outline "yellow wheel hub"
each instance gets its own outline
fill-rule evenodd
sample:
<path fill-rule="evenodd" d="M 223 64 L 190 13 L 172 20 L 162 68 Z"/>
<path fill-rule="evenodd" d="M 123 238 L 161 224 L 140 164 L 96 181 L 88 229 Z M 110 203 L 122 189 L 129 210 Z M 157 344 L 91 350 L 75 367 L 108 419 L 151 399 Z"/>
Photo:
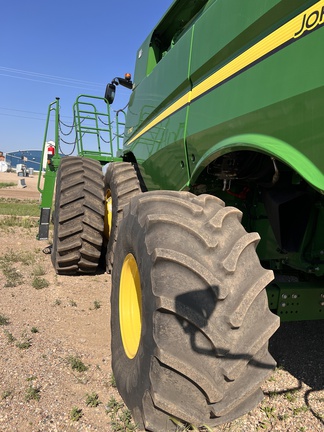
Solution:
<path fill-rule="evenodd" d="M 106 238 L 109 239 L 110 233 L 111 235 L 112 219 L 112 199 L 110 190 L 108 190 L 106 196 L 106 207 L 105 212 L 104 229 L 104 233 Z"/>
<path fill-rule="evenodd" d="M 125 352 L 128 358 L 133 359 L 136 355 L 140 343 L 142 323 L 141 290 L 140 277 L 138 267 L 135 259 L 132 254 L 128 254 L 124 261 L 121 273 L 119 299 L 119 314 L 121 334 L 123 344 Z"/>

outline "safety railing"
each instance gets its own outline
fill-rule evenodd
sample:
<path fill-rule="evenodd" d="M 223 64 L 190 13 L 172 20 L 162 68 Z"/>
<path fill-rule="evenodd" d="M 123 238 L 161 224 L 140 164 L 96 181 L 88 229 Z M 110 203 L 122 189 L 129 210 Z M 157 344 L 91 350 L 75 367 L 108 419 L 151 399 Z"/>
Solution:
<path fill-rule="evenodd" d="M 104 98 L 87 95 L 80 95 L 73 106 L 73 125 L 67 125 L 61 120 L 60 111 L 60 102 L 59 98 L 50 104 L 48 110 L 43 143 L 41 164 L 39 172 L 37 188 L 41 194 L 40 208 L 41 210 L 38 239 L 47 239 L 51 212 L 53 204 L 54 190 L 57 171 L 62 156 L 76 155 L 97 160 L 103 165 L 110 162 L 123 160 L 116 156 L 120 153 L 123 136 L 121 129 L 125 124 L 125 113 L 121 110 L 117 112 L 113 121 L 110 114 L 110 106 Z M 63 150 L 64 144 L 72 145 L 72 150 L 67 153 Z M 70 142 L 65 141 L 65 137 L 72 134 L 73 138 Z M 63 128 L 68 129 L 66 133 Z"/>
<path fill-rule="evenodd" d="M 114 153 L 114 145 L 113 124 L 110 113 L 110 107 L 103 98 L 94 96 L 84 95 L 80 95 L 77 99 L 73 107 L 75 127 L 77 151 L 78 155 L 92 157 L 108 157 L 112 158 Z M 95 106 L 95 101 L 100 103 L 100 110 L 97 109 L 97 103 Z M 115 145 L 119 148 L 119 142 Z"/>

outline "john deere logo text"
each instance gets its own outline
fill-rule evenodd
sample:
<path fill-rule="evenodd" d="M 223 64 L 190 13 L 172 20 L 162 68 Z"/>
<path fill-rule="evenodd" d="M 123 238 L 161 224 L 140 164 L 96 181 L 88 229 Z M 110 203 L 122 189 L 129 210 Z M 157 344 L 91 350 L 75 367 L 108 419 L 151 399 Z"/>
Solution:
<path fill-rule="evenodd" d="M 323 24 L 324 20 L 324 5 L 321 9 L 317 10 L 314 11 L 308 14 L 307 13 L 303 16 L 300 30 L 296 33 L 294 34 L 294 38 L 297 38 L 304 34 L 304 32 L 309 31 L 322 24 Z"/>

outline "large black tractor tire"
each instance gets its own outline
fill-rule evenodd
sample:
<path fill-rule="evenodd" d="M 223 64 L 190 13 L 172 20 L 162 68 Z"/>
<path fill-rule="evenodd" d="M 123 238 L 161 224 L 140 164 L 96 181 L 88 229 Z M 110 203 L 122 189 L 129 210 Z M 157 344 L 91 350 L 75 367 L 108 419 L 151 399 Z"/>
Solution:
<path fill-rule="evenodd" d="M 110 274 L 113 266 L 115 248 L 120 224 L 123 218 L 123 211 L 126 205 L 130 202 L 131 198 L 141 193 L 140 183 L 136 172 L 132 163 L 123 162 L 119 163 L 109 163 L 105 176 L 106 203 L 105 234 L 107 241 L 106 264 L 106 270 Z"/>
<path fill-rule="evenodd" d="M 279 325 L 279 319 L 269 311 L 265 287 L 273 278 L 272 272 L 262 268 L 255 250 L 259 237 L 256 233 L 247 234 L 240 222 L 241 212 L 233 207 L 224 207 L 223 202 L 209 195 L 196 196 L 185 192 L 158 191 L 145 193 L 132 199 L 125 212 L 117 241 L 112 278 L 111 313 L 112 365 L 118 390 L 140 428 L 157 432 L 177 430 L 173 418 L 198 427 L 204 425 L 211 427 L 233 420 L 254 408 L 263 396 L 260 386 L 276 365 L 268 350 L 268 341 Z"/>
<path fill-rule="evenodd" d="M 105 205 L 104 200 L 104 188 L 103 177 L 100 163 L 91 159 L 80 157 L 67 157 L 62 159 L 58 171 L 56 185 L 52 262 L 57 273 L 63 275 L 73 275 L 85 273 L 89 274 L 95 272 L 98 266 L 103 246 L 104 218 Z"/>

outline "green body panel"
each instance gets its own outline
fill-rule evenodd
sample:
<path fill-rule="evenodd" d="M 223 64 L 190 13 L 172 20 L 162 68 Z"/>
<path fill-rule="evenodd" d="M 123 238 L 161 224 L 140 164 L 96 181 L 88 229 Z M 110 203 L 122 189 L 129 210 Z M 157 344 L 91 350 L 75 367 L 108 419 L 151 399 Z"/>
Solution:
<path fill-rule="evenodd" d="M 164 109 L 178 98 L 186 94 L 192 88 L 189 79 L 189 61 L 191 49 L 192 29 L 178 42 L 180 50 L 171 50 L 161 61 L 163 68 L 156 67 L 145 80 L 138 84 L 130 99 L 125 136 L 131 136 L 137 129 L 138 125 L 148 124 L 157 112 Z M 147 171 L 156 170 L 156 159 L 160 159 L 159 151 L 165 147 L 169 147 L 161 160 L 161 167 L 166 165 L 172 156 L 172 163 L 177 171 L 167 174 L 163 168 L 163 177 L 172 179 L 172 185 L 165 185 L 164 189 L 179 189 L 188 179 L 187 165 L 184 169 L 180 162 L 186 161 L 185 148 L 185 130 L 187 110 L 182 109 L 141 136 L 132 147 L 132 151 L 138 155 L 140 163 L 148 163 Z M 176 61 L 178 66 L 176 75 L 173 66 Z M 164 85 L 160 86 L 161 81 Z"/>
<path fill-rule="evenodd" d="M 292 288 L 297 289 L 302 280 L 302 290 L 314 300 L 304 301 L 298 313 L 280 313 L 280 301 L 274 307 L 283 319 L 301 319 L 322 318 L 322 312 L 315 312 L 315 298 L 324 286 L 324 126 L 324 58 L 322 54 L 324 35 L 324 1 L 308 0 L 270 0 L 254 1 L 225 0 L 193 1 L 176 0 L 137 52 L 134 84 L 126 119 L 123 158 L 137 164 L 147 190 L 162 189 L 189 190 L 196 194 L 205 193 L 217 195 L 228 204 L 238 207 L 243 213 L 243 223 L 248 231 L 259 231 L 261 238 L 257 251 L 264 265 L 274 270 L 277 278 L 294 282 Z"/>
<path fill-rule="evenodd" d="M 324 158 L 318 158 L 319 153 L 323 148 L 322 143 L 324 132 L 321 122 L 322 115 L 321 108 L 324 90 L 323 58 L 319 55 L 315 57 L 313 51 L 315 46 L 320 51 L 324 35 L 324 27 L 299 40 L 282 50 L 274 54 L 228 82 L 191 104 L 188 127 L 188 151 L 200 156 L 214 145 L 221 142 L 229 136 L 229 131 L 236 135 L 254 132 L 258 134 L 273 137 L 286 143 L 310 162 L 304 168 L 300 165 L 293 167 L 304 177 L 314 176 L 309 170 L 311 164 L 316 172 L 313 185 L 319 189 L 324 190 Z M 278 158 L 292 165 L 291 154 L 283 145 L 282 153 L 278 147 Z M 214 113 L 215 117 L 201 115 L 205 111 Z M 264 144 L 260 141 L 260 148 Z M 263 151 L 268 151 L 266 146 Z M 311 76 L 311 80 L 305 78 Z"/>
<path fill-rule="evenodd" d="M 319 103 L 321 105 L 324 80 L 321 67 L 324 63 L 320 54 L 324 28 L 316 31 L 263 58 L 223 84 L 181 108 L 183 118 L 188 117 L 186 132 L 187 153 L 194 156 L 189 163 L 191 168 L 186 181 L 190 182 L 190 173 L 196 169 L 195 162 L 212 147 L 230 136 L 251 133 L 269 135 L 287 143 L 305 155 L 319 172 L 323 172 L 324 160 L 317 157 L 321 144 L 318 134 L 323 134 L 320 122 L 316 122 L 315 111 L 320 119 Z M 192 88 L 221 66 L 249 48 L 281 26 L 284 22 L 298 15 L 302 16 L 302 11 L 316 2 L 312 1 L 301 1 L 294 3 L 286 1 L 264 1 L 256 7 L 254 1 L 247 2 L 238 7 L 238 1 L 226 1 L 210 2 L 210 6 L 156 66 L 149 75 L 141 75 L 146 69 L 143 65 L 147 59 L 144 53 L 149 51 L 150 37 L 140 50 L 143 55 L 137 60 L 135 89 L 131 97 L 126 126 L 125 152 L 131 151 L 141 166 L 148 157 L 145 142 L 154 141 L 156 152 L 169 145 L 169 141 L 154 139 L 158 134 L 158 129 L 165 126 L 159 124 L 149 129 L 150 134 L 144 134 L 144 142 L 138 139 L 129 144 L 130 138 L 175 101 L 180 99 L 188 89 L 189 79 Z M 160 183 L 163 189 L 173 189 L 174 179 L 170 179 L 172 185 L 166 184 L 164 178 L 158 179 L 155 172 L 155 183 Z M 318 176 L 315 187 L 323 190 L 324 183 L 323 176 Z M 283 152 L 281 158 L 287 162 L 290 158 Z M 316 137 L 316 142 L 309 144 L 310 137 Z M 151 175 L 150 168 L 144 167 L 146 173 Z M 309 170 L 299 171 L 305 177 Z M 287 126 L 287 113 L 290 121 Z"/>

